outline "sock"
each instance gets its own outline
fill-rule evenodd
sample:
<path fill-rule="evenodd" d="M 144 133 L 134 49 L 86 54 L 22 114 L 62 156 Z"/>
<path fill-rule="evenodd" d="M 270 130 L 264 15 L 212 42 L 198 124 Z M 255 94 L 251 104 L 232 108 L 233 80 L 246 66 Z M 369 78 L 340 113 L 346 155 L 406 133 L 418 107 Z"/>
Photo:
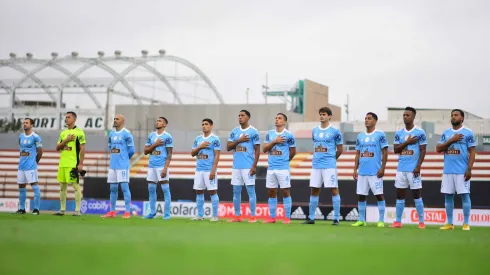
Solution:
<path fill-rule="evenodd" d="M 113 211 L 115 211 L 117 198 L 118 198 L 118 184 L 116 183 L 111 183 L 110 186 L 110 202 L 111 206 L 110 210 Z"/>
<path fill-rule="evenodd" d="M 199 217 L 203 217 L 204 215 L 204 194 L 197 194 L 196 197 L 196 201 L 197 205 L 198 215 Z"/>
<path fill-rule="evenodd" d="M 422 223 L 424 222 L 424 206 L 422 198 L 419 198 L 414 200 L 417 213 L 419 217 L 419 222 Z"/>
<path fill-rule="evenodd" d="M 211 195 L 212 209 L 212 216 L 214 217 L 218 217 L 219 200 L 218 194 L 213 194 L 215 195 Z"/>
<path fill-rule="evenodd" d="M 453 219 L 454 201 L 454 195 L 452 194 L 445 194 L 445 205 L 447 218 L 448 224 L 452 225 L 453 223 Z"/>
<path fill-rule="evenodd" d="M 165 200 L 164 207 L 164 217 L 170 217 L 170 210 L 171 198 L 171 194 L 169 186 L 169 183 L 165 183 L 167 184 L 161 184 L 161 188 L 164 194 L 164 202 Z"/>
<path fill-rule="evenodd" d="M 268 201 L 270 217 L 274 219 L 276 218 L 277 202 L 277 197 L 275 198 L 269 198 Z"/>
<path fill-rule="evenodd" d="M 60 211 L 65 212 L 66 210 L 66 206 L 67 188 L 67 184 L 65 183 L 60 183 Z"/>
<path fill-rule="evenodd" d="M 384 199 L 383 201 L 379 201 L 377 202 L 379 213 L 379 222 L 384 222 L 384 217 L 386 204 Z"/>
<path fill-rule="evenodd" d="M 359 200 L 358 204 L 359 216 L 361 222 L 366 222 L 365 216 L 366 208 L 366 201 L 360 202 Z"/>
<path fill-rule="evenodd" d="M 332 196 L 332 202 L 334 210 L 334 220 L 337 220 L 338 222 L 340 215 L 340 211 L 341 199 L 339 194 L 335 195 L 337 196 Z"/>
<path fill-rule="evenodd" d="M 41 194 L 39 186 L 36 184 L 37 185 L 33 185 L 32 188 L 34 192 L 34 197 L 33 208 L 39 210 L 40 208 L 40 200 Z"/>
<path fill-rule="evenodd" d="M 290 219 L 291 217 L 292 200 L 291 196 L 285 198 L 283 198 L 283 201 L 285 210 L 285 214 L 286 218 Z"/>
<path fill-rule="evenodd" d="M 26 188 L 19 188 L 19 209 L 24 210 L 25 210 L 25 206 L 27 193 Z"/>
<path fill-rule="evenodd" d="M 148 186 L 149 198 L 150 210 L 150 214 L 156 214 L 156 208 L 157 194 L 156 189 L 157 191 L 157 185 L 154 183 L 149 183 Z"/>
<path fill-rule="evenodd" d="M 71 185 L 73 185 L 75 196 L 75 210 L 76 212 L 80 212 L 81 202 L 81 196 L 82 198 L 81 189 L 79 183 L 74 183 Z"/>
<path fill-rule="evenodd" d="M 123 182 L 125 183 L 121 183 L 121 188 L 123 192 L 125 205 L 125 210 L 126 212 L 130 212 L 131 208 L 131 195 L 129 187 L 129 183 L 127 182 Z"/>
<path fill-rule="evenodd" d="M 235 214 L 235 216 L 240 216 L 241 214 L 241 209 L 240 211 L 241 205 L 241 192 L 242 186 L 238 185 L 234 185 L 233 188 L 233 199 Z"/>
<path fill-rule="evenodd" d="M 403 211 L 404 211 L 405 201 L 404 199 L 401 200 L 397 199 L 396 202 L 396 222 L 401 222 Z"/>
<path fill-rule="evenodd" d="M 246 187 L 249 198 L 249 204 L 251 213 L 250 214 L 251 217 L 255 217 L 256 211 L 256 200 L 255 185 L 247 185 Z"/>
<path fill-rule="evenodd" d="M 318 205 L 319 200 L 319 196 L 310 196 L 309 214 L 309 218 L 310 220 L 314 220 L 315 218 L 315 211 Z"/>
<path fill-rule="evenodd" d="M 471 207 L 471 203 L 470 194 L 468 193 L 461 195 L 462 201 L 463 210 L 464 220 L 464 224 L 468 224 L 470 216 Z"/>

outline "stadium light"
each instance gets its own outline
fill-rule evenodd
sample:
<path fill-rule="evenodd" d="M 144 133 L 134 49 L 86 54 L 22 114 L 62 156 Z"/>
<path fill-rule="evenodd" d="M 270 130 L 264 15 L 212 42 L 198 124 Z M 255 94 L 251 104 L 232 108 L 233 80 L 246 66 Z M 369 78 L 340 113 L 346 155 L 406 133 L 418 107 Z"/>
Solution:
<path fill-rule="evenodd" d="M 29 52 L 25 54 L 27 55 L 26 56 L 28 60 L 32 59 L 33 55 L 33 54 Z"/>
<path fill-rule="evenodd" d="M 53 59 L 56 59 L 58 57 L 58 53 L 56 52 L 52 52 L 51 55 Z"/>
<path fill-rule="evenodd" d="M 74 51 L 71 53 L 72 58 L 77 58 L 78 56 L 78 52 Z"/>
<path fill-rule="evenodd" d="M 12 52 L 9 54 L 11 59 L 15 59 L 16 58 L 16 54 Z"/>
<path fill-rule="evenodd" d="M 99 58 L 103 58 L 105 53 L 102 51 L 98 51 L 98 53 L 97 53 L 99 57 Z"/>
<path fill-rule="evenodd" d="M 160 56 L 164 56 L 166 52 L 165 50 L 161 49 L 159 51 Z"/>
<path fill-rule="evenodd" d="M 142 50 L 141 52 L 143 57 L 147 57 L 148 53 L 148 51 L 146 50 Z"/>

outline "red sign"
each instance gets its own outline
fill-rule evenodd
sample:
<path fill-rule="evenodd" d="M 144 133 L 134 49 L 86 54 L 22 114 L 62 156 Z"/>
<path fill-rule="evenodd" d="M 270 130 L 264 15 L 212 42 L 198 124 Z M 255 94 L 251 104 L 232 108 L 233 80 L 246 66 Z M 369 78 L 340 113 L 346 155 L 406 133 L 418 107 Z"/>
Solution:
<path fill-rule="evenodd" d="M 427 210 L 425 211 L 424 212 L 424 222 L 444 223 L 446 222 L 446 214 L 444 210 Z M 411 213 L 410 217 L 412 222 L 417 222 L 419 221 L 419 217 L 416 210 L 412 210 Z"/>
<path fill-rule="evenodd" d="M 233 218 L 235 215 L 234 207 L 233 203 L 219 203 L 219 209 L 218 216 L 221 218 Z M 255 217 L 258 219 L 264 219 L 269 218 L 269 208 L 268 204 L 256 204 L 256 213 Z M 250 207 L 248 203 L 241 203 L 241 217 L 246 219 L 250 217 L 251 212 Z M 285 217 L 284 205 L 278 204 L 277 207 L 276 218 L 281 219 Z"/>

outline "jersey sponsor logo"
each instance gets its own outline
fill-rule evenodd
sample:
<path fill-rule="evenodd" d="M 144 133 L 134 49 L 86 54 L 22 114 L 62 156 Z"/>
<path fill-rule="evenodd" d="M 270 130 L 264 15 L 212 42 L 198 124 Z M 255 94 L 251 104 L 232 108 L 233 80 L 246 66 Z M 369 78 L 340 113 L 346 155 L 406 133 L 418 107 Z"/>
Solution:
<path fill-rule="evenodd" d="M 158 156 L 161 155 L 161 151 L 157 150 L 153 150 L 151 154 L 152 155 Z"/>
<path fill-rule="evenodd" d="M 446 214 L 445 210 L 425 210 L 424 213 L 424 220 L 425 222 L 444 223 L 446 222 Z M 416 210 L 412 210 L 410 215 L 412 222 L 418 222 L 419 218 L 418 214 Z"/>
<path fill-rule="evenodd" d="M 323 153 L 327 153 L 328 152 L 328 148 L 321 146 L 323 145 L 317 145 L 319 146 L 315 147 L 314 151 L 317 152 Z"/>
<path fill-rule="evenodd" d="M 247 147 L 243 146 L 237 146 L 236 148 L 236 152 L 247 152 Z"/>
<path fill-rule="evenodd" d="M 72 147 L 70 146 L 66 146 L 66 144 L 63 148 L 64 151 L 72 151 Z"/>
<path fill-rule="evenodd" d="M 26 157 L 30 156 L 30 152 L 21 151 L 20 154 L 21 157 Z"/>
<path fill-rule="evenodd" d="M 120 153 L 120 149 L 114 147 L 114 148 L 111 149 L 111 153 L 114 154 L 119 154 Z"/>
<path fill-rule="evenodd" d="M 199 159 L 207 160 L 209 157 L 207 154 L 198 154 L 197 157 Z"/>
<path fill-rule="evenodd" d="M 461 151 L 459 149 L 455 149 L 454 146 L 451 146 L 446 152 L 446 154 L 451 155 L 457 155 L 461 154 Z"/>
<path fill-rule="evenodd" d="M 365 151 L 361 153 L 361 157 L 365 157 L 372 158 L 374 157 L 374 152 L 370 152 L 367 150 L 365 150 Z"/>
<path fill-rule="evenodd" d="M 412 150 L 407 150 L 405 149 L 401 151 L 400 155 L 414 155 L 414 151 Z"/>
<path fill-rule="evenodd" d="M 282 151 L 280 151 L 278 150 L 274 149 L 270 151 L 270 155 L 275 156 L 282 156 Z"/>

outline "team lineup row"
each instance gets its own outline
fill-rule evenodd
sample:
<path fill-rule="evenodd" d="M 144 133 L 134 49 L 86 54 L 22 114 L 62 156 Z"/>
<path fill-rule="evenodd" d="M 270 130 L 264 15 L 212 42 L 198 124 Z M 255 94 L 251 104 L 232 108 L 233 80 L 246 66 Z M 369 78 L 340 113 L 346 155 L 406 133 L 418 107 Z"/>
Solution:
<path fill-rule="evenodd" d="M 463 230 L 469 230 L 468 221 L 471 207 L 470 194 L 471 171 L 475 157 L 475 139 L 471 130 L 463 126 L 464 112 L 458 109 L 451 111 L 451 128 L 443 132 L 436 148 L 437 152 L 444 152 L 444 169 L 441 191 L 445 195 L 448 223 L 440 228 L 446 230 L 453 229 L 452 219 L 455 192 L 462 196 L 464 219 Z M 385 200 L 383 194 L 383 179 L 388 153 L 388 143 L 385 133 L 376 129 L 377 115 L 369 111 L 365 118 L 366 131 L 357 135 L 355 166 L 352 177 L 357 181 L 358 206 L 360 219 L 351 226 L 365 226 L 366 197 L 370 189 L 378 200 L 379 218 L 378 227 L 384 227 Z M 405 203 L 405 195 L 408 188 L 412 190 L 420 222 L 419 227 L 424 228 L 424 207 L 421 194 L 422 183 L 421 168 L 425 155 L 427 142 L 425 132 L 414 125 L 416 110 L 407 106 L 403 115 L 405 127 L 395 133 L 394 150 L 400 156 L 395 183 L 397 189 L 396 220 L 390 227 L 402 228 L 401 219 Z M 320 125 L 311 130 L 314 149 L 310 182 L 311 191 L 310 202 L 310 214 L 304 224 L 314 224 L 314 212 L 318 205 L 319 193 L 322 186 L 331 190 L 334 213 L 334 226 L 339 223 L 341 201 L 338 187 L 336 161 L 343 151 L 343 141 L 341 132 L 330 124 L 332 111 L 324 106 L 318 111 Z M 293 134 L 286 129 L 287 116 L 279 112 L 275 118 L 275 129 L 268 131 L 261 150 L 268 155 L 268 167 L 266 179 L 270 216 L 264 223 L 276 223 L 277 189 L 282 192 L 285 215 L 284 223 L 290 223 L 292 200 L 290 192 L 290 172 L 289 164 L 296 154 L 296 142 Z M 245 185 L 249 198 L 250 209 L 252 213 L 249 222 L 257 222 L 254 215 L 256 202 L 255 187 L 255 174 L 260 152 L 259 132 L 248 123 L 252 115 L 246 110 L 240 110 L 238 117 L 239 126 L 232 130 L 225 148 L 233 153 L 232 179 L 235 216 L 230 222 L 242 222 L 240 210 L 242 185 Z M 196 169 L 194 184 L 198 214 L 193 220 L 202 220 L 204 215 L 204 189 L 210 193 L 213 212 L 211 221 L 218 221 L 218 195 L 217 170 L 221 149 L 220 139 L 212 133 L 213 121 L 207 118 L 202 120 L 202 134 L 195 139 L 191 153 L 196 159 Z M 156 131 L 149 134 L 144 151 L 150 157 L 147 176 L 150 206 L 150 214 L 143 218 L 152 219 L 156 214 L 156 189 L 159 182 L 163 191 L 165 204 L 164 219 L 170 219 L 171 195 L 169 185 L 169 166 L 172 158 L 173 140 L 171 135 L 165 131 L 168 121 L 164 116 L 156 120 Z M 66 191 L 68 182 L 74 186 L 76 205 L 75 215 L 79 215 L 81 195 L 78 180 L 80 173 L 84 173 L 83 167 L 85 140 L 84 132 L 75 126 L 76 114 L 70 111 L 64 118 L 68 128 L 61 132 L 56 150 L 61 151 L 58 179 L 60 183 L 60 211 L 54 215 L 64 215 L 66 208 Z M 115 207 L 119 184 L 123 192 L 126 208 L 123 218 L 129 218 L 131 195 L 129 188 L 129 177 L 130 159 L 134 153 L 134 140 L 130 132 L 124 128 L 125 117 L 117 114 L 114 120 L 114 130 L 109 134 L 108 147 L 110 154 L 110 165 L 107 181 L 110 185 L 111 210 L 103 218 L 116 217 Z M 21 159 L 19 163 L 19 195 L 21 206 L 18 212 L 25 213 L 22 207 L 22 190 L 27 182 L 36 187 L 37 178 L 29 179 L 29 175 L 37 175 L 34 168 L 41 158 L 42 146 L 40 137 L 32 133 L 32 123 L 26 119 L 24 126 L 25 133 L 20 136 Z M 31 147 L 27 146 L 31 136 L 34 140 Z M 31 165 L 20 165 L 27 160 Z M 34 207 L 38 214 L 35 197 Z M 30 149 L 30 154 L 24 153 Z"/>

